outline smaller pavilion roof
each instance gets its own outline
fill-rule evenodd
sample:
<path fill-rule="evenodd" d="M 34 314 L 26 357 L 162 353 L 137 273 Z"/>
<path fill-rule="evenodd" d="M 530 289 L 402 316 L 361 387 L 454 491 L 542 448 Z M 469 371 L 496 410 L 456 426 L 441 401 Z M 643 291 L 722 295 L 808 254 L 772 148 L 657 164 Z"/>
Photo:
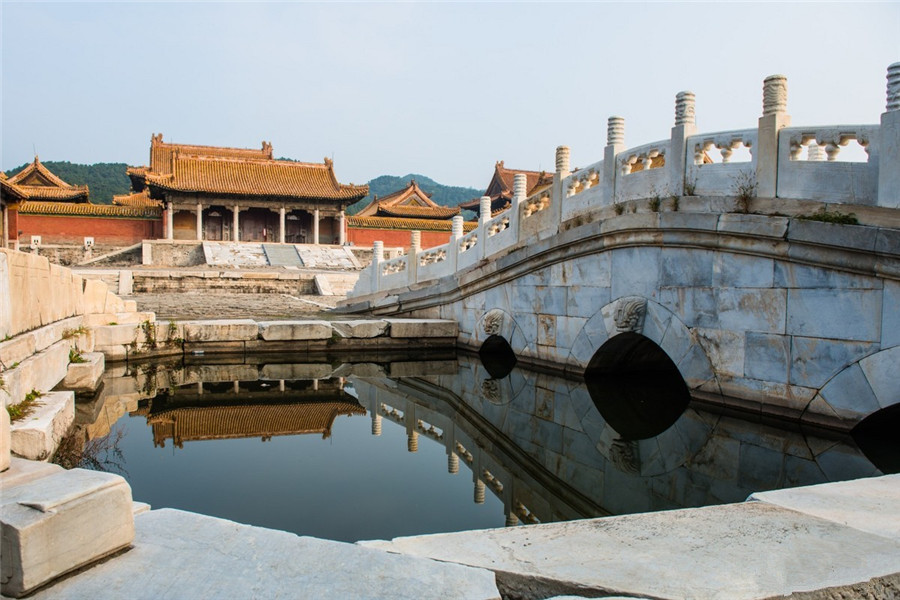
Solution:
<path fill-rule="evenodd" d="M 484 195 L 492 198 L 492 215 L 510 206 L 513 195 L 514 178 L 516 174 L 526 174 L 526 192 L 528 196 L 547 187 L 553 182 L 553 174 L 545 171 L 532 171 L 506 168 L 503 161 L 497 161 L 494 173 Z M 480 197 L 460 204 L 459 208 L 480 213 Z"/>
<path fill-rule="evenodd" d="M 120 195 L 114 195 L 112 199 L 112 204 L 117 206 L 140 207 L 158 207 L 162 204 L 158 200 L 150 198 L 149 190 L 144 189 L 143 191 Z"/>
<path fill-rule="evenodd" d="M 459 207 L 446 207 L 439 205 L 431 200 L 430 195 L 420 188 L 415 180 L 411 180 L 406 187 L 381 198 L 376 197 L 355 216 L 360 217 L 391 217 L 417 219 L 428 219 L 447 220 L 460 213 Z"/>
<path fill-rule="evenodd" d="M 2 180 L 2 189 L 4 196 L 8 195 L 16 200 L 29 200 L 63 202 L 89 202 L 89 190 L 87 186 L 72 186 L 54 174 L 42 164 L 36 155 L 34 161 L 17 174 Z"/>

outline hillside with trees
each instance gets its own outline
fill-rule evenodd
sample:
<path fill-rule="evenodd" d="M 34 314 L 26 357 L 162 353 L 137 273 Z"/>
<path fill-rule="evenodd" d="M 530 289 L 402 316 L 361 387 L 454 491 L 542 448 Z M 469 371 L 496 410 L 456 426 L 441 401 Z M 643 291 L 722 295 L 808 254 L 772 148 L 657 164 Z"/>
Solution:
<path fill-rule="evenodd" d="M 98 163 L 90 165 L 71 163 L 67 161 L 41 161 L 44 166 L 64 181 L 72 185 L 89 185 L 90 201 L 96 204 L 111 204 L 113 195 L 125 194 L 129 192 L 131 185 L 130 179 L 125 174 L 127 166 L 125 163 Z M 27 163 L 5 172 L 9 177 L 22 170 L 31 163 Z"/>

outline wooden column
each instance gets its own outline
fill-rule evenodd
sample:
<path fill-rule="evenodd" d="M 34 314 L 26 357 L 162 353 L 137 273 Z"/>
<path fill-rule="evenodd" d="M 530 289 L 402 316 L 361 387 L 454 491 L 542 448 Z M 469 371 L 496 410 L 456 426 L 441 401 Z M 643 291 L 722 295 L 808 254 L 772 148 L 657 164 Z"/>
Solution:
<path fill-rule="evenodd" d="M 170 240 L 174 240 L 173 229 L 173 207 L 171 202 L 167 202 L 166 207 L 166 239 Z"/>
<path fill-rule="evenodd" d="M 240 210 L 238 205 L 233 206 L 233 222 L 232 241 L 236 242 L 240 241 L 239 230 L 239 214 Z"/>
<path fill-rule="evenodd" d="M 284 244 L 286 239 L 285 229 L 286 211 L 285 207 L 283 205 L 279 210 L 279 243 Z"/>
<path fill-rule="evenodd" d="M 196 236 L 198 241 L 202 241 L 204 237 L 203 234 L 202 209 L 202 204 L 197 202 L 196 211 L 197 211 L 196 218 Z"/>
<path fill-rule="evenodd" d="M 339 236 L 339 244 L 343 246 L 346 240 L 345 227 L 345 215 L 344 211 L 341 211 L 338 216 Z"/>

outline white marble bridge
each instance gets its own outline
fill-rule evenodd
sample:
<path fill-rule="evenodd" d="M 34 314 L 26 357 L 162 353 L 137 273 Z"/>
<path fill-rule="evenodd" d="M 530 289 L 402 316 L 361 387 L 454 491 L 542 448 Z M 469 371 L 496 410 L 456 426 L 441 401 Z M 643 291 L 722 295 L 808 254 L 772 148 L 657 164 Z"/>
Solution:
<path fill-rule="evenodd" d="M 878 125 L 793 126 L 787 111 L 787 85 L 784 76 L 770 76 L 764 81 L 763 112 L 756 128 L 708 133 L 696 131 L 693 93 L 683 91 L 676 96 L 675 124 L 668 139 L 628 149 L 624 143 L 624 118 L 610 117 L 604 159 L 579 169 L 570 169 L 568 147 L 558 147 L 553 185 L 528 197 L 520 177 L 511 208 L 491 216 L 489 199 L 483 199 L 479 227 L 464 236 L 458 216 L 450 243 L 422 251 L 414 234 L 410 254 L 384 261 L 381 244 L 376 242 L 375 257 L 344 306 L 347 312 L 453 319 L 461 326 L 457 344 L 477 350 L 491 334 L 504 337 L 519 360 L 580 376 L 603 345 L 624 332 L 641 335 L 658 345 L 675 364 L 694 398 L 846 430 L 874 412 L 900 402 L 897 372 L 900 362 L 900 62 L 888 67 L 887 106 Z M 852 143 L 863 147 L 865 162 L 842 161 L 842 149 Z M 826 222 L 832 215 L 853 213 L 856 224 Z"/>

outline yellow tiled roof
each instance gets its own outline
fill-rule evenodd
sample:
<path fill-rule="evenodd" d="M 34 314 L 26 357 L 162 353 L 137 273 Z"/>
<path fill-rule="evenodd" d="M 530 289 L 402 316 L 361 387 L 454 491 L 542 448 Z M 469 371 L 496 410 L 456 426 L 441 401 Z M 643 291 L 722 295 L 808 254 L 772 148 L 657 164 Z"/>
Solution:
<path fill-rule="evenodd" d="M 98 216 L 118 218 L 138 218 L 159 219 L 162 213 L 162 209 L 158 207 L 141 207 L 123 206 L 82 203 L 45 202 L 28 200 L 19 203 L 16 208 L 20 214 L 72 216 Z"/>
<path fill-rule="evenodd" d="M 309 402 L 292 404 L 216 406 L 206 407 L 183 407 L 169 410 L 148 416 L 147 421 L 152 426 L 155 444 L 160 446 L 165 439 L 173 439 L 176 446 L 180 446 L 184 441 L 288 435 L 319 433 L 325 438 L 330 436 L 334 420 L 341 415 L 366 415 L 366 409 L 354 402 Z"/>
<path fill-rule="evenodd" d="M 273 159 L 273 151 L 271 143 L 263 141 L 260 149 L 255 149 L 167 143 L 162 141 L 162 133 L 152 135 L 151 142 L 150 165 L 149 171 L 159 174 L 167 174 L 172 173 L 172 159 L 177 154 L 187 154 L 245 159 Z"/>
<path fill-rule="evenodd" d="M 374 216 L 363 217 L 357 216 L 350 216 L 346 218 L 348 227 L 364 229 L 404 230 L 443 231 L 451 232 L 452 222 L 448 220 L 401 218 Z M 476 222 L 463 222 L 463 228 L 466 233 L 478 227 Z"/>
<path fill-rule="evenodd" d="M 460 213 L 458 207 L 443 207 L 432 201 L 427 193 L 419 187 L 415 180 L 411 180 L 406 187 L 380 198 L 375 198 L 367 206 L 360 210 L 357 216 L 362 217 L 378 216 L 419 218 L 430 219 L 448 219 Z"/>
<path fill-rule="evenodd" d="M 449 219 L 460 213 L 459 207 L 425 206 L 393 205 L 395 206 L 379 206 L 377 212 L 378 216 L 399 217 L 419 218 L 434 219 Z"/>
<path fill-rule="evenodd" d="M 113 205 L 136 207 L 157 207 L 161 206 L 161 202 L 150 198 L 148 189 L 141 192 L 120 195 L 114 195 L 112 199 Z"/>
<path fill-rule="evenodd" d="M 146 178 L 147 184 L 166 190 L 190 193 L 210 193 L 252 196 L 271 196 L 308 199 L 359 200 L 368 194 L 368 186 L 343 185 L 338 182 L 334 174 L 331 161 L 326 160 L 324 164 L 274 160 L 245 159 L 200 155 L 176 154 L 173 160 L 173 172 L 169 174 L 149 173 Z"/>
<path fill-rule="evenodd" d="M 74 186 L 67 183 L 47 169 L 35 155 L 34 161 L 18 173 L 4 181 L 3 191 L 23 199 L 65 201 L 79 201 L 88 202 L 89 191 L 87 186 Z"/>

